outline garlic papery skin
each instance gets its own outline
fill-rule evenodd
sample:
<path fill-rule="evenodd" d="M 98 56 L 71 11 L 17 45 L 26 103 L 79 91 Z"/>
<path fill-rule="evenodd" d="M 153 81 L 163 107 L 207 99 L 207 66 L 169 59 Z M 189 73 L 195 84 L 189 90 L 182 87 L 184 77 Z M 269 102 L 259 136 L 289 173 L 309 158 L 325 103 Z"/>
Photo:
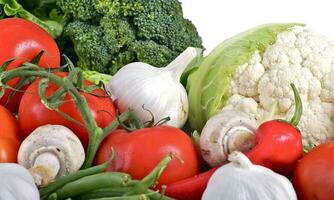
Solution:
<path fill-rule="evenodd" d="M 152 121 L 152 113 L 154 120 L 154 124 L 160 120 L 170 116 L 170 120 L 165 124 L 180 128 L 186 123 L 188 115 L 188 99 L 186 91 L 182 84 L 180 82 L 180 78 L 182 73 L 190 62 L 200 53 L 196 48 L 189 47 L 165 68 L 157 68 L 148 64 L 140 62 L 131 63 L 123 67 L 112 77 L 110 82 L 106 85 L 106 90 L 110 93 L 118 108 L 122 113 L 129 109 L 133 110 L 142 122 Z"/>
<path fill-rule="evenodd" d="M 40 197 L 37 186 L 35 185 L 34 180 L 29 171 L 22 166 L 18 164 L 10 163 L 0 163 L 0 200 L 39 200 Z"/>
<path fill-rule="evenodd" d="M 228 158 L 231 162 L 217 169 L 210 179 L 202 197 L 202 200 L 297 200 L 297 196 L 291 183 L 286 177 L 276 173 L 269 169 L 262 166 L 252 164 L 251 162 L 243 153 L 234 151 L 230 154 Z"/>
<path fill-rule="evenodd" d="M 228 154 L 234 151 L 246 152 L 252 148 L 256 145 L 256 139 L 255 134 L 258 124 L 255 118 L 243 112 L 236 110 L 226 109 L 209 119 L 203 129 L 201 133 L 200 140 L 200 147 L 202 156 L 205 161 L 212 167 L 221 165 L 227 160 Z"/>

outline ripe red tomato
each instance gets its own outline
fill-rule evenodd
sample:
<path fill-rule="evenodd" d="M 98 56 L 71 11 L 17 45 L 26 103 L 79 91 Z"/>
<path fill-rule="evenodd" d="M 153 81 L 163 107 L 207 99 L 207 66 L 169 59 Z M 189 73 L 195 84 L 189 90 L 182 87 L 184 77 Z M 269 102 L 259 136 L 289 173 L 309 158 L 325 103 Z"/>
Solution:
<path fill-rule="evenodd" d="M 322 200 L 328 200 L 333 199 L 334 191 L 334 141 L 327 142 L 329 143 L 322 144 L 318 146 L 313 149 L 301 159 L 296 168 L 294 174 L 292 181 L 299 199 L 306 200 L 315 200 L 313 199 Z"/>
<path fill-rule="evenodd" d="M 35 57 L 43 50 L 45 51 L 38 64 L 42 67 L 50 68 L 59 67 L 60 63 L 60 53 L 56 43 L 50 35 L 40 27 L 32 22 L 23 19 L 17 18 L 0 19 L 0 65 L 9 60 L 15 58 L 15 60 L 9 65 L 8 69 L 12 69 L 17 67 L 27 61 L 31 61 Z M 18 108 L 20 100 L 23 94 L 19 92 L 12 98 L 6 106 L 8 108 L 12 111 L 16 112 Z M 10 90 L 6 90 L 5 94 L 0 100 L 0 105 L 5 105 L 9 97 Z M 16 85 L 19 81 L 18 78 L 10 81 L 8 85 L 12 87 Z"/>
<path fill-rule="evenodd" d="M 16 162 L 17 160 L 17 155 L 20 143 L 18 140 L 18 127 L 17 122 L 15 118 L 12 114 L 12 113 L 2 106 L 0 106 L 0 163 L 7 162 Z"/>
<path fill-rule="evenodd" d="M 86 128 L 66 119 L 57 112 L 49 109 L 42 103 L 38 93 L 38 80 L 36 80 L 27 88 L 26 92 L 23 96 L 20 104 L 18 113 L 19 119 L 19 125 L 22 139 L 28 136 L 35 129 L 40 126 L 48 124 L 55 124 L 62 125 L 72 130 L 80 139 L 84 146 L 87 146 L 89 138 Z M 85 98 L 93 116 L 99 127 L 103 128 L 110 124 L 115 119 L 116 113 L 115 108 L 113 104 L 112 99 L 107 96 L 106 92 L 101 89 L 97 89 L 91 94 L 80 92 Z M 58 109 L 83 124 L 83 121 L 74 101 L 70 95 L 66 95 L 63 100 L 64 102 Z M 59 88 L 56 84 L 50 83 L 46 90 L 46 97 L 51 96 Z M 66 73 L 57 73 L 62 77 L 66 76 Z M 86 87 L 92 83 L 85 82 Z"/>
<path fill-rule="evenodd" d="M 127 132 L 124 130 L 116 130 L 105 139 L 100 146 L 96 159 L 96 163 L 100 164 L 109 159 L 111 151 L 111 147 L 113 147 L 115 151 L 115 157 L 108 169 L 108 171 L 120 171 L 128 173 L 135 179 L 141 179 L 147 175 L 162 159 L 164 157 L 170 153 L 172 153 L 176 155 L 184 161 L 184 164 L 180 163 L 177 159 L 173 159 L 162 174 L 159 180 L 159 185 L 171 183 L 199 174 L 200 162 L 194 145 L 190 137 L 182 131 L 176 128 L 168 126 L 159 126 L 157 127 L 141 129 L 133 132 Z"/>

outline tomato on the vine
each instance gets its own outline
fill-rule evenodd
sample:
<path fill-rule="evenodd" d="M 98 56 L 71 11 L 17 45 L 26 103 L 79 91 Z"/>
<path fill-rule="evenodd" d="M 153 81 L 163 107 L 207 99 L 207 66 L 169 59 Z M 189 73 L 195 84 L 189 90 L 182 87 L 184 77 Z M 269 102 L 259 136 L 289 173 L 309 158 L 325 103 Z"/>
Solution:
<path fill-rule="evenodd" d="M 17 155 L 20 143 L 18 139 L 18 127 L 17 122 L 15 118 L 9 110 L 2 106 L 0 106 L 0 163 L 7 162 L 16 162 L 17 160 Z"/>
<path fill-rule="evenodd" d="M 320 145 L 314 148 L 300 160 L 295 170 L 292 181 L 299 199 L 306 200 L 311 200 L 315 199 L 322 200 L 333 199 L 334 179 L 334 141 L 331 141 Z"/>
<path fill-rule="evenodd" d="M 102 142 L 96 157 L 96 163 L 100 164 L 109 159 L 112 147 L 115 151 L 115 156 L 111 164 L 108 168 L 108 171 L 120 171 L 128 173 L 135 179 L 141 179 L 147 175 L 159 162 L 163 157 L 171 153 L 182 160 L 182 164 L 177 158 L 171 161 L 159 179 L 159 184 L 161 185 L 175 182 L 195 175 L 199 172 L 200 166 L 200 161 L 195 147 L 190 137 L 185 133 L 179 129 L 169 126 L 158 126 L 156 127 L 140 129 L 132 132 L 128 132 L 120 129 L 113 132 Z"/>
<path fill-rule="evenodd" d="M 45 51 L 45 52 L 40 59 L 38 65 L 45 68 L 52 68 L 59 67 L 60 63 L 60 53 L 58 47 L 56 43 L 50 35 L 44 30 L 40 27 L 34 23 L 20 18 L 8 18 L 0 20 L 0 66 L 10 59 L 15 59 L 8 67 L 8 69 L 12 69 L 21 66 L 25 62 L 30 61 L 38 55 L 41 51 Z M 12 99 L 8 100 L 10 96 L 11 91 L 7 89 L 5 92 L 4 96 L 0 98 L 0 105 L 4 105 L 12 111 L 16 112 L 18 108 L 20 100 L 23 94 L 22 92 L 16 92 Z M 17 78 L 8 82 L 8 85 L 12 87 L 16 86 L 20 80 Z M 24 87 L 20 89 L 26 89 Z"/>
<path fill-rule="evenodd" d="M 55 124 L 62 125 L 72 130 L 77 135 L 84 146 L 87 146 L 89 138 L 88 132 L 85 127 L 83 120 L 75 102 L 69 94 L 65 95 L 63 102 L 58 108 L 59 111 L 66 114 L 79 123 L 79 124 L 69 120 L 59 113 L 46 107 L 42 102 L 40 97 L 38 94 L 38 88 L 39 80 L 35 80 L 28 88 L 22 98 L 19 108 L 18 116 L 21 133 L 20 135 L 23 140 L 26 137 L 35 129 L 40 126 L 48 124 Z M 103 128 L 110 124 L 115 119 L 116 111 L 112 100 L 103 89 L 96 89 L 90 93 L 86 93 L 82 91 L 80 93 L 86 100 L 94 119 L 99 127 Z M 55 93 L 60 87 L 53 83 L 50 82 L 46 90 L 46 96 L 48 97 Z M 68 73 L 56 73 L 63 78 Z M 91 82 L 85 81 L 86 86 L 93 84 Z"/>

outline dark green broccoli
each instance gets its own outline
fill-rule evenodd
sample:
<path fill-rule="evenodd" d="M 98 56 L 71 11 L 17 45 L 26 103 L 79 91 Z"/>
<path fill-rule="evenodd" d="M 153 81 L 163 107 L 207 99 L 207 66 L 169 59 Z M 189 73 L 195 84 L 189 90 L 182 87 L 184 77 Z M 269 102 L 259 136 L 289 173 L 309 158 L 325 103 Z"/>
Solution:
<path fill-rule="evenodd" d="M 76 21 L 68 24 L 64 30 L 64 34 L 68 36 L 72 41 L 75 45 L 74 44 L 74 49 L 77 55 L 78 59 L 78 66 L 84 69 L 90 69 L 104 73 L 109 73 L 108 69 L 104 67 L 108 65 L 111 61 L 111 55 L 104 41 L 105 40 L 101 40 L 103 31 L 102 32 L 101 27 L 90 25 L 86 23 L 78 21 Z"/>
<path fill-rule="evenodd" d="M 178 0 L 74 0 L 70 1 L 66 0 L 58 0 L 57 4 L 69 19 L 69 24 L 65 26 L 64 37 L 69 38 L 74 45 L 74 49 L 77 55 L 79 67 L 91 69 L 101 72 L 114 74 L 123 66 L 131 62 L 139 61 L 148 63 L 154 66 L 160 67 L 164 67 L 189 46 L 202 48 L 202 41 L 194 25 L 189 20 L 184 19 L 181 4 Z"/>
<path fill-rule="evenodd" d="M 68 17 L 75 21 L 78 20 L 82 21 L 95 19 L 96 18 L 99 16 L 93 5 L 93 1 L 95 0 L 61 0 L 57 1 L 57 4 L 60 8 L 66 14 L 64 15 Z"/>

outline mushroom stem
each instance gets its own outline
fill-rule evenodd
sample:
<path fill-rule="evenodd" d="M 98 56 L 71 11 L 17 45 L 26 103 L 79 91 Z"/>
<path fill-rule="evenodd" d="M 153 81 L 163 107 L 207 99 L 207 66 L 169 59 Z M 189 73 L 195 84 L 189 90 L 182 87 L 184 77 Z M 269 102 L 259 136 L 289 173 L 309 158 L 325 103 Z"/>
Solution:
<path fill-rule="evenodd" d="M 60 162 L 58 157 L 53 153 L 50 152 L 46 152 L 41 154 L 36 158 L 32 168 L 29 169 L 29 170 L 33 177 L 36 185 L 39 186 L 44 186 L 51 182 L 53 180 L 54 180 L 58 173 L 60 169 Z"/>
<path fill-rule="evenodd" d="M 229 136 L 231 137 L 227 137 L 226 146 L 224 147 L 228 147 L 226 149 L 227 154 L 229 154 L 234 151 L 239 151 L 243 153 L 247 152 L 248 151 L 253 148 L 256 144 L 256 138 L 255 133 L 251 130 L 247 128 L 243 127 L 239 127 L 239 129 L 236 129 L 231 132 L 234 133 Z"/>

